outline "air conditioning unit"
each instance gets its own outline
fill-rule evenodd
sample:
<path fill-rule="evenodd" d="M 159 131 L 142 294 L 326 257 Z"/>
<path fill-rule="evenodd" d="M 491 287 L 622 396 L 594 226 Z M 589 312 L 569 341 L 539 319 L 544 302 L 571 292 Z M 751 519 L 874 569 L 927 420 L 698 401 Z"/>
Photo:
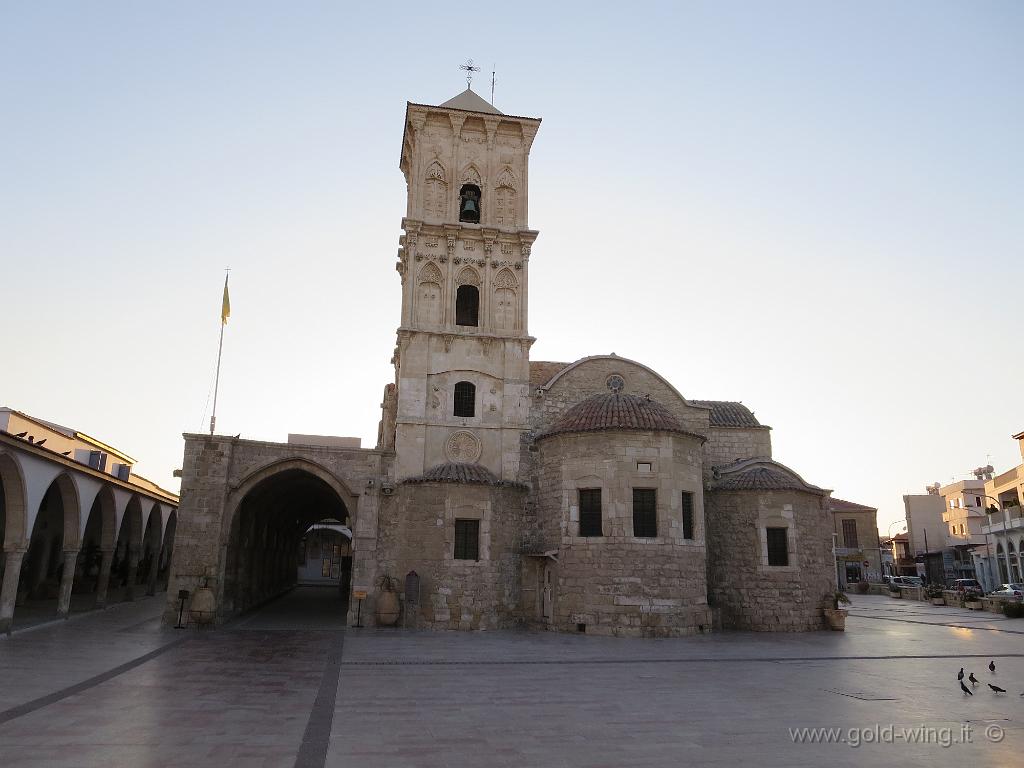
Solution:
<path fill-rule="evenodd" d="M 108 455 L 101 451 L 96 450 L 89 452 L 88 462 L 88 466 L 99 471 L 105 471 Z"/>
<path fill-rule="evenodd" d="M 131 465 L 122 463 L 115 465 L 115 474 L 118 479 L 126 482 L 130 479 L 131 471 Z"/>

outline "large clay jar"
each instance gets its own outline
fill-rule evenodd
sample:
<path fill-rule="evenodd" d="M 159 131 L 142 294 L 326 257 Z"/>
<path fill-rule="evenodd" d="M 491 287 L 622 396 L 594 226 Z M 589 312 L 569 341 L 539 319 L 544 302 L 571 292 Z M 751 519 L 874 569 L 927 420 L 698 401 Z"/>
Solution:
<path fill-rule="evenodd" d="M 392 626 L 396 624 L 399 616 L 400 606 L 397 592 L 384 590 L 377 593 L 375 615 L 377 624 L 381 626 Z"/>
<path fill-rule="evenodd" d="M 216 613 L 215 598 L 213 591 L 208 586 L 203 586 L 196 590 L 192 598 L 189 614 L 194 623 L 202 625 L 208 624 L 213 622 Z"/>

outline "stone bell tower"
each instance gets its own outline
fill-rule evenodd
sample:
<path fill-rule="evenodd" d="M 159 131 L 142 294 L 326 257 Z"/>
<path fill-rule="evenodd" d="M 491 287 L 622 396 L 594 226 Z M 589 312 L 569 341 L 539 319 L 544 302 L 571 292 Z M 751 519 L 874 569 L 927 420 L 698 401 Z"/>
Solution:
<path fill-rule="evenodd" d="M 479 463 L 503 480 L 517 479 L 521 434 L 527 427 L 530 403 L 529 378 L 528 290 L 529 256 L 538 233 L 528 228 L 528 158 L 541 119 L 506 116 L 469 89 L 438 106 L 408 103 L 400 163 L 407 185 L 407 207 L 396 268 L 402 279 L 402 308 L 395 355 L 396 383 L 386 390 L 379 447 L 396 449 L 396 480 L 421 475 L 426 470 L 446 462 Z"/>

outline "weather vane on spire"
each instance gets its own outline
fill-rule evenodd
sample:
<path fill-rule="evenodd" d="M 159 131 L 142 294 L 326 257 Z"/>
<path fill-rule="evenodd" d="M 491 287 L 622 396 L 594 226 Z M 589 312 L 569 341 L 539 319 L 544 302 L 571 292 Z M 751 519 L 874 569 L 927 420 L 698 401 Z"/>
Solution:
<path fill-rule="evenodd" d="M 480 67 L 474 66 L 472 59 L 468 59 L 466 63 L 458 68 L 467 72 L 466 79 L 467 83 L 467 87 L 471 87 L 471 82 L 474 72 L 480 71 Z"/>

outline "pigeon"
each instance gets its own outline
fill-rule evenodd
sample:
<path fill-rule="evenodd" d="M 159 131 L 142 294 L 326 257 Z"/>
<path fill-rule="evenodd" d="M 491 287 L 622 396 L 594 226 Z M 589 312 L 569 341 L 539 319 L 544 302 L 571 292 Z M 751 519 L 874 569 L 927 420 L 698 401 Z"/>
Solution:
<path fill-rule="evenodd" d="M 991 673 L 995 673 L 996 668 L 994 662 L 995 661 L 990 661 L 990 663 L 988 666 L 988 668 Z"/>
<path fill-rule="evenodd" d="M 973 672 L 969 674 L 969 680 L 972 684 L 977 685 L 980 681 L 977 680 Z"/>
<path fill-rule="evenodd" d="M 1005 693 L 1006 691 L 1007 690 L 1001 688 L 1001 687 L 989 683 L 988 686 L 993 692 L 1000 693 Z"/>
<path fill-rule="evenodd" d="M 957 677 L 958 681 L 962 681 L 964 677 L 964 669 L 965 668 L 961 667 Z"/>
<path fill-rule="evenodd" d="M 62 452 L 62 454 L 60 455 L 67 456 L 71 453 L 71 450 L 67 450 L 69 451 Z"/>
<path fill-rule="evenodd" d="M 23 438 L 28 434 L 26 430 L 22 432 L 15 435 L 15 436 L 19 438 Z"/>
<path fill-rule="evenodd" d="M 972 693 L 971 689 L 964 685 L 965 684 L 961 681 L 959 682 L 962 691 L 966 694 L 973 696 L 973 691 Z"/>
<path fill-rule="evenodd" d="M 46 438 L 39 440 L 35 443 L 37 446 L 41 446 L 46 442 Z"/>

